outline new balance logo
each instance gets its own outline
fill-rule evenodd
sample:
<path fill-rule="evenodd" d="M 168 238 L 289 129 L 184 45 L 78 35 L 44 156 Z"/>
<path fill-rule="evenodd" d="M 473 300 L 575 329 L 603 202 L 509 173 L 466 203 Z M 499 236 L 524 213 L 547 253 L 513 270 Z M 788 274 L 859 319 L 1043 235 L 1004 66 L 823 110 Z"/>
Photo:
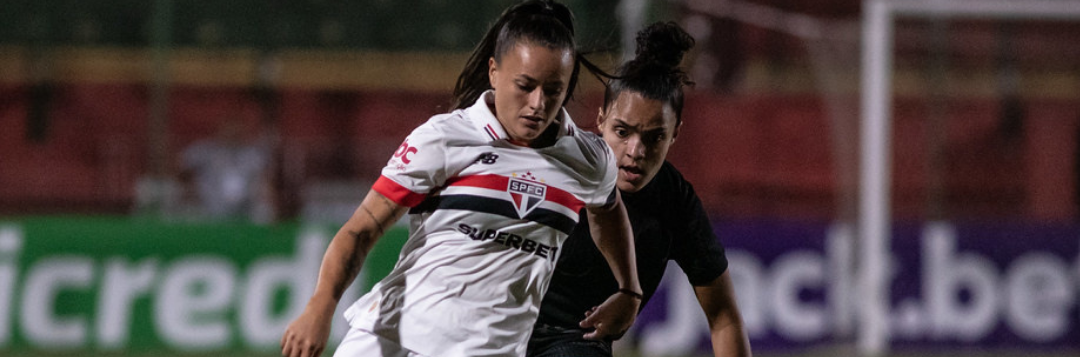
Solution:
<path fill-rule="evenodd" d="M 495 163 L 499 156 L 498 154 L 487 152 L 489 153 L 484 153 L 480 155 L 477 161 L 487 165 L 491 165 Z"/>

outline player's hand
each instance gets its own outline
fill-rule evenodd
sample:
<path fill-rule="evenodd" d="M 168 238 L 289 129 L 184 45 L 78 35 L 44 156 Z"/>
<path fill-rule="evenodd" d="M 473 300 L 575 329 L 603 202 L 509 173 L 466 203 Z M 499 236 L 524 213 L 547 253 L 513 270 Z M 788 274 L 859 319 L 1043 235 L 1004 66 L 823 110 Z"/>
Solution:
<path fill-rule="evenodd" d="M 585 334 L 584 338 L 588 340 L 616 340 L 622 337 L 632 325 L 636 317 L 641 302 L 639 298 L 622 292 L 617 292 L 600 305 L 591 309 L 585 313 L 585 319 L 580 322 L 579 326 L 583 328 L 592 328 L 593 330 Z"/>
<path fill-rule="evenodd" d="M 309 302 L 303 313 L 287 327 L 281 340 L 282 357 L 315 357 L 320 355 L 325 349 L 330 332 L 332 318 L 334 310 L 334 304 L 321 304 Z"/>

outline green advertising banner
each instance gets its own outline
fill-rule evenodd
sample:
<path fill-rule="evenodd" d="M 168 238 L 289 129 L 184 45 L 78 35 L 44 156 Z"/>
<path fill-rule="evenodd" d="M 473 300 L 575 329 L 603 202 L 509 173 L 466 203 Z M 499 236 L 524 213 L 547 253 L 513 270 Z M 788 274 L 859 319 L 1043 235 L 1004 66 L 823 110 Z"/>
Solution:
<path fill-rule="evenodd" d="M 221 223 L 170 222 L 122 217 L 34 217 L 0 220 L 0 355 L 5 351 L 189 352 L 228 351 L 274 351 L 284 329 L 302 310 L 314 287 L 323 252 L 338 227 L 295 223 L 264 225 Z M 336 345 L 348 327 L 339 313 L 391 269 L 407 236 L 407 229 L 399 225 L 382 238 L 368 258 L 357 282 L 342 298 L 330 343 Z"/>

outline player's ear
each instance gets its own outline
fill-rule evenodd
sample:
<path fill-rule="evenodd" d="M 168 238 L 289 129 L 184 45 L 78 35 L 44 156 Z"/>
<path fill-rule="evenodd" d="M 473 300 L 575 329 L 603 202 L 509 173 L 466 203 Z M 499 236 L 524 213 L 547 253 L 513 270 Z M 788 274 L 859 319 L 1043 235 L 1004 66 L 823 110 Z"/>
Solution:
<path fill-rule="evenodd" d="M 601 130 L 602 131 L 604 119 L 604 108 L 601 106 L 598 111 L 598 115 L 596 121 L 597 128 Z"/>
<path fill-rule="evenodd" d="M 671 140 L 673 144 L 677 138 L 681 128 L 683 126 L 683 122 L 681 121 L 680 120 L 674 129 L 673 134 Z"/>
<path fill-rule="evenodd" d="M 494 57 L 489 57 L 489 84 L 492 88 L 496 88 L 496 80 L 495 78 L 497 70 L 497 63 Z"/>

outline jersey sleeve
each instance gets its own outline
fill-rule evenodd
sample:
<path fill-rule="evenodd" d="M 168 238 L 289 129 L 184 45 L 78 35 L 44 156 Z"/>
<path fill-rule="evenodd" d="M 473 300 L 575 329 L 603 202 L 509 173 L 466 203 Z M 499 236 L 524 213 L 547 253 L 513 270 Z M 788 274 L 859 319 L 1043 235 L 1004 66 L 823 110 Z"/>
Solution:
<path fill-rule="evenodd" d="M 717 237 L 700 199 L 696 194 L 691 184 L 680 177 L 679 193 L 674 196 L 679 199 L 678 212 L 671 212 L 676 217 L 682 217 L 681 223 L 672 227 L 675 231 L 675 239 L 680 241 L 672 244 L 679 249 L 674 252 L 674 258 L 677 263 L 686 274 L 691 285 L 696 286 L 706 285 L 725 272 L 728 266 L 724 248 Z"/>
<path fill-rule="evenodd" d="M 447 180 L 447 163 L 444 136 L 431 121 L 414 130 L 395 151 L 382 171 L 380 176 L 373 186 L 374 190 L 398 204 L 409 207 L 417 206 L 434 188 L 442 186 Z"/>
<path fill-rule="evenodd" d="M 596 189 L 592 191 L 591 197 L 586 197 L 585 203 L 586 207 L 601 207 L 613 203 L 616 196 L 616 192 L 617 168 L 615 164 L 614 155 L 611 149 L 599 136 L 589 133 L 586 139 L 595 158 Z"/>

